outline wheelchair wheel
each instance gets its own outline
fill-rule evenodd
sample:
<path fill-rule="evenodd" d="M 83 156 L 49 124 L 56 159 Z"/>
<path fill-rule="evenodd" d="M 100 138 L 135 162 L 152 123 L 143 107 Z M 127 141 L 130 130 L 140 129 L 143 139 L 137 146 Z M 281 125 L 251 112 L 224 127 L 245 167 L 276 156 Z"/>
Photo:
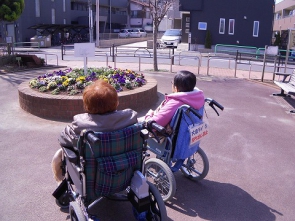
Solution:
<path fill-rule="evenodd" d="M 171 170 L 166 163 L 160 160 L 155 158 L 150 158 L 152 159 L 148 159 L 145 163 L 145 169 L 144 174 L 147 180 L 156 186 L 156 187 L 159 191 L 162 197 L 164 202 L 168 201 L 169 200 L 175 195 L 176 189 L 176 183 L 175 178 Z"/>
<path fill-rule="evenodd" d="M 158 190 L 152 183 L 148 182 L 147 182 L 149 186 L 150 204 L 150 208 L 148 212 L 147 211 L 146 219 L 149 221 L 163 221 L 167 220 L 167 213 L 165 205 L 161 195 Z"/>
<path fill-rule="evenodd" d="M 207 157 L 204 151 L 203 151 L 200 147 L 197 152 L 185 160 L 183 164 L 185 165 L 180 168 L 180 169 L 183 174 L 190 179 L 196 180 L 200 180 L 204 179 L 207 175 L 209 170 L 209 162 Z"/>
<path fill-rule="evenodd" d="M 64 194 L 63 192 L 63 195 L 57 199 L 56 198 L 56 203 L 60 208 L 64 209 L 69 208 L 70 200 L 67 190 Z"/>
<path fill-rule="evenodd" d="M 69 210 L 70 220 L 73 221 L 86 221 L 86 217 L 84 215 L 82 210 L 79 205 L 76 201 L 72 201 L 74 202 L 70 202 Z"/>

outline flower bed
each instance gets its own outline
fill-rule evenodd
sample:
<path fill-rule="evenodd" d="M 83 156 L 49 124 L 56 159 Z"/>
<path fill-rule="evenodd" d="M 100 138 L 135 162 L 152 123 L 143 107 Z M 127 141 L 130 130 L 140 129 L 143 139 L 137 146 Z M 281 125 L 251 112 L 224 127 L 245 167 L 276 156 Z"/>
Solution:
<path fill-rule="evenodd" d="M 103 79 L 109 82 L 117 89 L 119 97 L 119 110 L 130 108 L 136 111 L 139 111 L 150 108 L 158 99 L 157 92 L 157 81 L 152 78 L 144 78 L 143 74 L 134 73 L 133 71 L 107 68 L 94 70 L 101 70 L 102 74 L 88 70 L 86 77 L 81 69 L 74 70 L 70 69 L 55 72 L 41 76 L 33 80 L 21 83 L 18 88 L 20 107 L 27 112 L 42 118 L 57 120 L 72 120 L 74 115 L 85 112 L 83 106 L 82 92 L 84 87 L 96 79 Z M 81 75 L 74 78 L 76 82 L 69 76 L 78 71 Z M 59 94 L 55 93 L 61 84 L 65 84 L 65 89 L 59 90 Z M 41 87 L 46 87 L 43 93 L 39 92 Z M 56 83 L 55 89 L 51 86 Z M 79 91 L 75 94 L 72 90 Z M 70 91 L 68 87 L 74 87 Z M 67 94 L 74 95 L 76 96 L 70 96 Z"/>
<path fill-rule="evenodd" d="M 61 94 L 75 95 L 81 93 L 85 87 L 93 82 L 98 79 L 102 79 L 106 81 L 112 85 L 118 92 L 122 91 L 131 90 L 135 88 L 140 87 L 147 83 L 143 75 L 130 70 L 114 69 L 110 67 L 104 68 L 89 68 L 86 74 L 84 74 L 84 69 L 70 69 L 55 71 L 51 73 L 47 73 L 34 79 L 29 82 L 30 87 L 39 91 L 39 92 L 50 93 L 54 95 Z"/>

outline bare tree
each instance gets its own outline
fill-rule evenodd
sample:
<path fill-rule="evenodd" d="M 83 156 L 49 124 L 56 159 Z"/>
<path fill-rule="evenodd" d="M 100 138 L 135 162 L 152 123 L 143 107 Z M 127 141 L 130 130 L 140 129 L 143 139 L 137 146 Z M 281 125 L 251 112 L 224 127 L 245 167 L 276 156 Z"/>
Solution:
<path fill-rule="evenodd" d="M 153 52 L 154 56 L 153 57 L 153 61 L 154 71 L 158 71 L 157 50 L 157 40 L 158 30 L 159 26 L 165 15 L 167 15 L 167 13 L 169 9 L 171 10 L 173 9 L 173 5 L 176 5 L 177 0 L 148 0 L 148 6 L 152 17 L 153 23 Z"/>

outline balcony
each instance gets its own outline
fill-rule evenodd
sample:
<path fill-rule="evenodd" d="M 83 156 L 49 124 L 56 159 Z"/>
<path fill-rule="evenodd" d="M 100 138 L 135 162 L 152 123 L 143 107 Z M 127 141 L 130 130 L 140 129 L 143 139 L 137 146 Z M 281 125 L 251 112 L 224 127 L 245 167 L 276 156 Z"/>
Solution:
<path fill-rule="evenodd" d="M 282 18 L 274 20 L 274 24 L 273 29 L 275 31 L 286 30 L 291 28 L 295 28 L 295 15 L 287 15 Z"/>

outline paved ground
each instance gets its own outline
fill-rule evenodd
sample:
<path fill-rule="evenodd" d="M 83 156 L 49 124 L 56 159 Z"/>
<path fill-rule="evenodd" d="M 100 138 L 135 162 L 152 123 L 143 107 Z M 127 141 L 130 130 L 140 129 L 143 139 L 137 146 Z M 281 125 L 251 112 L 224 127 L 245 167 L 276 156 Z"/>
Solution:
<path fill-rule="evenodd" d="M 278 97 L 270 96 L 274 92 L 280 91 L 271 84 L 263 84 L 243 79 L 243 72 L 238 73 L 238 78 L 227 77 L 231 70 L 215 68 L 209 76 L 203 74 L 199 75 L 197 84 L 205 93 L 206 97 L 212 97 L 224 105 L 225 109 L 218 118 L 211 109 L 207 107 L 207 114 L 210 127 L 210 137 L 202 142 L 202 147 L 208 156 L 210 164 L 210 170 L 206 179 L 199 183 L 190 181 L 182 176 L 180 172 L 175 174 L 178 188 L 174 199 L 166 204 L 168 212 L 169 220 L 213 220 L 217 221 L 254 220 L 268 221 L 277 220 L 294 220 L 295 193 L 294 189 L 295 181 L 295 153 L 294 146 L 295 116 L 287 111 L 295 107 L 294 98 L 286 100 Z M 1 152 L 0 195 L 2 199 L 0 203 L 0 220 L 6 221 L 23 220 L 34 221 L 45 220 L 52 221 L 69 219 L 67 212 L 58 209 L 51 194 L 56 186 L 51 174 L 50 161 L 58 147 L 57 136 L 67 123 L 47 120 L 33 116 L 25 112 L 19 107 L 17 87 L 20 83 L 40 74 L 45 71 L 40 70 L 20 73 L 0 74 L 0 107 L 1 111 L 0 122 L 0 144 Z M 130 203 L 117 203 L 106 201 L 100 208 L 101 220 L 132 220 Z M 146 75 L 157 79 L 159 95 L 155 100 L 154 108 L 162 98 L 164 93 L 169 93 L 171 89 L 170 81 L 174 75 L 167 72 L 155 73 L 143 71 Z M 136 64 L 122 64 L 122 68 L 137 69 Z M 68 62 L 63 65 L 76 66 L 82 66 L 82 62 Z M 195 67 L 182 67 L 178 68 L 195 71 Z M 145 65 L 142 70 L 152 69 Z M 143 110 L 138 114 L 142 115 L 148 110 Z M 99 66 L 104 64 L 95 63 Z"/>

